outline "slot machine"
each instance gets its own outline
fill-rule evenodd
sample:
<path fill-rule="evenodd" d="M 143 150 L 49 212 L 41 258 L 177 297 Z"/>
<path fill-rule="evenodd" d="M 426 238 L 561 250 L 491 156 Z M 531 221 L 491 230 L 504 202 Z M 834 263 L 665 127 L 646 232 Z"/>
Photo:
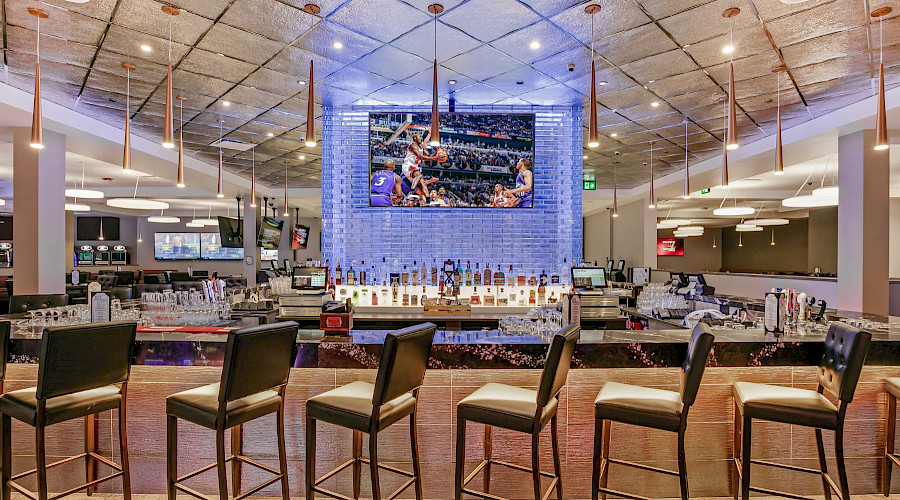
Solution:
<path fill-rule="evenodd" d="M 104 245 L 98 245 L 94 254 L 94 265 L 110 265 L 111 259 L 111 254 L 108 246 Z"/>
<path fill-rule="evenodd" d="M 94 264 L 94 250 L 92 246 L 88 245 L 81 245 L 76 252 L 76 266 L 89 266 Z"/>
<path fill-rule="evenodd" d="M 0 244 L 0 268 L 8 268 L 12 267 L 12 243 L 4 242 Z"/>
<path fill-rule="evenodd" d="M 128 265 L 128 253 L 124 245 L 115 245 L 111 253 L 111 265 Z"/>

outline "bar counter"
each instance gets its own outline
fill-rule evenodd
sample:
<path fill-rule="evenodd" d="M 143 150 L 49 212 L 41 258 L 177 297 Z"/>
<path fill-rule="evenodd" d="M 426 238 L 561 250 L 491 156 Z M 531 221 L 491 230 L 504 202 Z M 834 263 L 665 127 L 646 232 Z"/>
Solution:
<path fill-rule="evenodd" d="M 687 450 L 691 495 L 697 497 L 731 497 L 732 384 L 737 381 L 764 382 L 814 389 L 824 330 L 794 332 L 777 337 L 754 330 L 717 329 L 712 355 L 688 423 Z M 419 436 L 426 498 L 452 499 L 456 403 L 485 383 L 498 382 L 536 388 L 548 339 L 500 334 L 497 330 L 439 331 L 436 336 L 430 366 L 420 393 Z M 689 330 L 583 330 L 569 377 L 560 399 L 560 442 L 566 498 L 589 498 L 593 428 L 593 400 L 604 383 L 614 381 L 677 391 Z M 165 493 L 165 397 L 173 393 L 220 380 L 225 335 L 147 331 L 139 332 L 128 395 L 128 423 L 134 493 Z M 292 496 L 303 496 L 305 403 L 308 398 L 357 379 L 373 381 L 385 331 L 355 330 L 347 340 L 335 340 L 316 330 L 302 330 L 297 337 L 295 367 L 288 388 L 286 435 Z M 845 454 L 853 494 L 878 493 L 884 437 L 885 402 L 883 378 L 900 375 L 900 328 L 876 331 L 861 379 L 847 416 Z M 818 466 L 813 430 L 761 422 L 754 427 L 754 457 L 813 467 Z M 611 456 L 669 469 L 676 467 L 675 436 L 668 433 L 614 424 Z M 7 391 L 36 385 L 39 340 L 14 333 Z M 672 478 L 613 467 L 609 486 L 651 497 L 676 497 L 679 484 Z M 179 464 L 186 471 L 215 460 L 213 434 L 185 423 L 182 433 Z M 319 430 L 319 474 L 330 470 L 351 457 L 351 433 L 323 424 Z M 822 495 L 821 482 L 817 477 L 754 468 L 754 485 L 786 489 L 802 494 Z M 274 464 L 277 456 L 271 421 L 247 424 L 243 444 L 249 455 Z M 496 457 L 524 464 L 530 461 L 528 437 L 497 429 L 492 440 Z M 380 438 L 380 453 L 389 464 L 409 469 L 409 437 L 401 425 Z M 492 492 L 515 498 L 531 497 L 531 481 L 523 473 L 499 471 L 492 477 Z M 69 422 L 49 428 L 54 458 L 79 452 L 81 439 L 55 439 L 51 436 L 81 436 L 81 422 Z M 33 467 L 33 435 L 30 429 L 13 424 L 14 473 Z M 114 414 L 104 413 L 99 420 L 98 449 L 108 455 L 117 447 Z M 80 464 L 51 472 L 51 491 L 75 484 L 85 472 Z M 483 447 L 481 426 L 470 425 L 467 470 L 474 468 Z M 209 495 L 215 491 L 215 473 L 197 477 L 193 487 Z M 349 494 L 349 477 L 339 477 L 322 486 Z M 541 441 L 543 467 L 550 467 L 550 437 L 546 432 Z M 402 479 L 383 473 L 382 491 L 393 491 Z M 243 484 L 256 484 L 263 478 L 245 467 Z M 833 457 L 832 434 L 825 433 L 827 454 Z M 279 496 L 277 485 L 259 492 L 264 496 Z M 114 482 L 102 486 L 101 491 L 114 492 L 120 487 Z M 370 494 L 368 481 L 363 481 L 363 498 Z"/>

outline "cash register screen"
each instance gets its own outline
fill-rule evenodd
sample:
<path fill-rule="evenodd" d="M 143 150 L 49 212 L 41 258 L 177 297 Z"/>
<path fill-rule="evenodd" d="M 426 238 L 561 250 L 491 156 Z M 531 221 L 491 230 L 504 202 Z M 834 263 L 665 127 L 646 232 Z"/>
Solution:
<path fill-rule="evenodd" d="M 577 288 L 583 288 L 587 289 L 598 288 L 603 288 L 607 286 L 605 269 L 601 268 L 571 268 L 573 286 Z"/>
<path fill-rule="evenodd" d="M 327 288 L 327 269 L 324 267 L 296 267 L 293 269 L 292 282 L 292 288 L 306 290 L 323 290 Z"/>

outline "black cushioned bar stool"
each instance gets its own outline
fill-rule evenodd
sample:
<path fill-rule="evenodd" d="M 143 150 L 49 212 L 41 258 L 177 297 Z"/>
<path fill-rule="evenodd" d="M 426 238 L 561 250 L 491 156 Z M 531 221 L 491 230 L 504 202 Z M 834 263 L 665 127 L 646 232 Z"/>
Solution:
<path fill-rule="evenodd" d="M 851 403 L 872 336 L 867 332 L 855 329 L 846 324 L 835 322 L 830 327 L 825 338 L 825 352 L 817 371 L 818 387 L 816 391 L 797 388 L 754 383 L 738 382 L 734 384 L 734 442 L 733 449 L 735 498 L 739 498 L 737 486 L 740 482 L 740 495 L 743 500 L 749 500 L 750 490 L 770 495 L 804 498 L 794 494 L 750 486 L 750 465 L 755 464 L 814 474 L 821 476 L 826 499 L 830 498 L 832 489 L 842 500 L 849 500 L 849 489 L 844 460 L 843 441 L 843 429 L 847 406 Z M 754 419 L 815 428 L 820 470 L 760 460 L 751 460 L 751 426 Z M 821 429 L 835 431 L 835 452 L 840 486 L 836 485 L 828 473 Z M 822 393 L 826 390 L 838 399 L 837 407 Z"/>
<path fill-rule="evenodd" d="M 455 493 L 456 500 L 460 500 L 464 494 L 493 499 L 502 499 L 490 493 L 490 471 L 492 463 L 532 474 L 535 500 L 546 499 L 555 488 L 559 500 L 563 498 L 558 440 L 557 410 L 559 393 L 565 384 L 575 347 L 580 334 L 580 327 L 573 324 L 567 326 L 552 338 L 537 391 L 535 390 L 495 383 L 488 383 L 457 403 L 457 423 Z M 494 459 L 492 455 L 492 430 L 494 426 L 532 435 L 532 468 Z M 467 420 L 485 425 L 484 460 L 464 479 L 465 457 L 465 437 Z M 540 433 L 549 421 L 551 425 L 551 437 L 554 473 L 540 472 L 539 449 Z M 483 469 L 485 492 L 476 491 L 465 487 Z M 541 476 L 552 478 L 545 495 L 541 490 Z"/>
<path fill-rule="evenodd" d="M 885 386 L 887 394 L 888 409 L 886 427 L 885 453 L 883 465 L 883 494 L 889 497 L 891 484 L 892 468 L 894 464 L 900 466 L 900 455 L 895 454 L 895 443 L 897 412 L 897 402 L 900 397 L 900 378 L 890 378 L 885 380 Z"/>
<path fill-rule="evenodd" d="M 68 296 L 65 294 L 40 294 L 38 295 L 14 295 L 10 297 L 9 306 L 9 314 L 14 314 L 25 313 L 32 310 L 68 305 Z"/>
<path fill-rule="evenodd" d="M 167 423 L 167 492 L 169 500 L 174 500 L 178 490 L 204 500 L 206 496 L 182 484 L 185 480 L 215 468 L 218 476 L 218 493 L 221 500 L 228 500 L 227 461 L 232 463 L 233 494 L 236 499 L 244 498 L 276 482 L 281 481 L 283 500 L 289 500 L 289 491 L 284 432 L 284 394 L 293 360 L 293 350 L 296 342 L 298 327 L 296 322 L 281 322 L 230 331 L 228 336 L 220 382 L 188 390 L 169 396 L 166 401 Z M 177 475 L 178 418 L 215 431 L 217 461 L 182 476 Z M 242 424 L 275 412 L 279 466 L 277 470 L 242 455 Z M 241 462 L 271 473 L 274 477 L 241 493 L 240 470 Z M 225 457 L 225 431 L 232 429 L 232 455 Z"/>
<path fill-rule="evenodd" d="M 45 329 L 43 333 L 37 387 L 8 392 L 0 397 L 0 440 L 2 444 L 2 500 L 10 500 L 12 488 L 31 500 L 54 500 L 85 489 L 90 495 L 97 484 L 122 476 L 124 499 L 131 499 L 126 428 L 126 398 L 136 327 L 134 322 L 116 322 Z M 77 418 L 85 418 L 85 453 L 64 459 L 48 465 L 46 461 L 45 443 L 46 427 Z M 36 468 L 16 475 L 11 475 L 11 421 L 12 417 L 35 428 L 35 442 Z M 97 454 L 94 449 L 94 423 L 97 413 L 118 408 L 121 465 Z M 86 483 L 49 497 L 47 483 L 47 472 L 50 468 L 81 459 L 85 459 Z M 36 473 L 38 490 L 37 496 L 14 481 Z M 94 478 L 94 465 L 98 462 L 113 468 L 117 472 L 99 479 Z"/>
<path fill-rule="evenodd" d="M 388 334 L 385 339 L 375 384 L 362 381 L 353 382 L 310 398 L 306 405 L 306 499 L 313 500 L 317 493 L 340 499 L 348 499 L 344 495 L 322 488 L 319 484 L 350 466 L 353 466 L 353 498 L 359 498 L 360 488 L 361 463 L 369 463 L 372 484 L 373 500 L 381 500 L 379 468 L 410 478 L 385 499 L 392 500 L 414 483 L 416 500 L 423 500 L 423 493 L 416 430 L 417 394 L 423 381 L 436 327 L 430 322 Z M 353 430 L 353 455 L 351 459 L 319 478 L 315 478 L 316 440 L 316 424 L 319 420 Z M 377 462 L 377 434 L 406 416 L 410 416 L 410 431 L 413 473 Z M 362 433 L 369 433 L 369 459 L 362 458 Z"/>
<path fill-rule="evenodd" d="M 696 398 L 714 338 L 706 325 L 701 323 L 695 326 L 688 344 L 687 354 L 682 368 L 678 392 L 610 382 L 604 385 L 595 400 L 594 460 L 592 486 L 592 499 L 597 500 L 600 492 L 606 499 L 606 493 L 622 497 L 644 500 L 644 497 L 619 491 L 606 489 L 610 463 L 676 476 L 680 478 L 681 498 L 687 500 L 689 496 L 684 437 L 687 425 L 688 412 Z M 609 458 L 610 425 L 612 421 L 633 425 L 663 430 L 677 433 L 678 449 L 678 472 Z"/>
<path fill-rule="evenodd" d="M 6 366 L 8 359 L 9 353 L 10 331 L 11 329 L 9 321 L 2 321 L 0 324 L 0 394 L 3 394 L 4 390 L 4 382 L 6 374 Z"/>

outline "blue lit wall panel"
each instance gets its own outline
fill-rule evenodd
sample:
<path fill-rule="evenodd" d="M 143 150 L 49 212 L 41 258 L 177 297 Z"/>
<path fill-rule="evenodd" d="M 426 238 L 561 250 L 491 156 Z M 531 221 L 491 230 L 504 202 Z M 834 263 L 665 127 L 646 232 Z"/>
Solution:
<path fill-rule="evenodd" d="M 582 113 L 580 107 L 501 106 L 456 107 L 456 112 L 511 113 L 535 113 L 534 209 L 424 208 L 370 208 L 368 198 L 369 167 L 368 112 L 405 111 L 429 112 L 430 108 L 400 108 L 388 106 L 356 106 L 324 108 L 322 140 L 322 218 L 323 256 L 333 266 L 339 259 L 345 272 L 352 261 L 358 268 L 364 260 L 367 267 L 387 261 L 391 266 L 427 262 L 449 259 L 476 262 L 483 266 L 488 262 L 495 271 L 499 263 L 506 273 L 512 264 L 516 273 L 559 270 L 564 279 L 569 279 L 563 269 L 582 258 Z"/>

